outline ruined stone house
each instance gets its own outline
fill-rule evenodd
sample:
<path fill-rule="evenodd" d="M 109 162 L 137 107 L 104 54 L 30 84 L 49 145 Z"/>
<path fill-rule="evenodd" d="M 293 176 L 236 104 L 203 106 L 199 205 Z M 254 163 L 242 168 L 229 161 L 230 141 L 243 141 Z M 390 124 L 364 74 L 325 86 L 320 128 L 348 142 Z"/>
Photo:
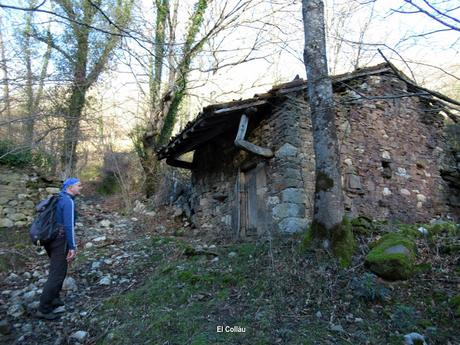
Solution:
<path fill-rule="evenodd" d="M 192 219 L 197 227 L 210 230 L 223 237 L 241 237 L 260 236 L 269 231 L 291 233 L 305 230 L 312 217 L 315 176 L 311 123 L 306 95 L 307 82 L 300 78 L 291 82 L 273 87 L 268 93 L 257 95 L 250 99 L 208 106 L 157 154 L 170 165 L 191 170 L 191 199 Z M 451 153 L 445 133 L 446 120 L 439 101 L 419 89 L 410 81 L 401 79 L 401 75 L 390 65 L 384 64 L 332 78 L 337 111 L 337 123 L 346 211 L 351 217 L 362 215 L 376 219 L 400 220 L 406 222 L 422 222 L 437 217 L 458 217 L 460 203 L 458 198 L 459 164 Z M 181 156 L 193 151 L 193 160 L 186 161 Z"/>

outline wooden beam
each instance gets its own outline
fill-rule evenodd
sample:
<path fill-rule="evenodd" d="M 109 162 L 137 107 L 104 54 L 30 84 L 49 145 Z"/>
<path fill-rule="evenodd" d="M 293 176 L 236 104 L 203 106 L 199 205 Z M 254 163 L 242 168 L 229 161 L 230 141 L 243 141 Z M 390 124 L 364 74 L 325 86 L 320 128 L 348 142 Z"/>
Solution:
<path fill-rule="evenodd" d="M 166 161 L 167 164 L 174 167 L 182 168 L 191 170 L 193 165 L 191 162 L 188 162 L 180 160 L 176 158 L 167 158 Z"/>
<path fill-rule="evenodd" d="M 249 102 L 245 104 L 232 106 L 233 107 L 223 108 L 219 109 L 214 111 L 214 114 L 218 114 L 236 111 L 239 110 L 243 110 L 251 107 L 255 107 L 269 103 L 268 102 L 268 100 L 264 99 L 260 99 L 262 100 L 257 100 L 253 102 Z"/>
<path fill-rule="evenodd" d="M 242 114 L 239 125 L 238 133 L 234 142 L 236 146 L 250 153 L 267 158 L 272 158 L 274 155 L 273 151 L 267 148 L 263 148 L 244 140 L 248 125 L 248 118 L 246 114 Z"/>

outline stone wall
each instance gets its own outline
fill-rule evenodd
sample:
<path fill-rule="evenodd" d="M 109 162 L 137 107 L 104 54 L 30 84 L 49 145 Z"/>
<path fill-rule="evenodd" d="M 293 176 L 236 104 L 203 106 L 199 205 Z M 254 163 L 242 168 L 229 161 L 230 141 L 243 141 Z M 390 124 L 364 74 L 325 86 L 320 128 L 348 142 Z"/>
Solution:
<path fill-rule="evenodd" d="M 46 198 L 48 195 L 59 191 L 58 185 L 50 181 L 46 181 L 42 179 L 36 174 L 32 172 L 28 173 L 21 170 L 0 165 L 0 228 L 6 228 L 16 226 L 26 226 L 30 224 L 35 214 L 35 205 L 42 199 Z"/>
<path fill-rule="evenodd" d="M 446 159 L 447 152 L 443 118 L 417 97 L 386 97 L 408 92 L 406 84 L 392 75 L 380 75 L 353 80 L 350 84 L 354 91 L 349 89 L 335 90 L 335 99 L 338 111 L 336 124 L 338 129 L 346 211 L 350 216 L 364 215 L 374 219 L 396 219 L 407 222 L 423 222 L 439 216 L 458 215 L 458 208 L 453 209 L 448 201 L 451 190 L 441 175 L 440 168 Z M 265 175 L 263 188 L 257 190 L 257 196 L 263 198 L 264 203 L 258 212 L 265 215 L 266 221 L 262 224 L 266 229 L 288 233 L 302 231 L 307 227 L 313 211 L 314 173 L 314 155 L 311 122 L 308 105 L 303 92 L 290 93 L 284 101 L 258 112 L 257 119 L 251 118 L 246 139 L 257 145 L 272 149 L 276 155 L 268 160 L 236 149 L 233 143 L 237 128 L 196 150 L 194 158 L 195 167 L 192 172 L 192 208 L 195 213 L 193 221 L 199 227 L 215 231 L 221 235 L 234 235 L 241 225 L 240 194 L 245 176 L 250 169 L 263 168 Z M 367 98 L 359 96 L 365 94 Z"/>
<path fill-rule="evenodd" d="M 274 105 L 272 109 L 266 109 L 267 113 L 260 113 L 249 121 L 249 127 L 246 139 L 254 144 L 272 149 L 276 156 L 269 160 L 246 153 L 236 148 L 233 143 L 237 132 L 237 128 L 196 150 L 194 158 L 195 167 L 192 172 L 192 183 L 193 189 L 191 203 L 195 214 L 193 220 L 196 226 L 204 229 L 211 228 L 219 234 L 233 236 L 241 226 L 241 202 L 239 196 L 245 176 L 251 169 L 260 168 L 265 172 L 264 185 L 256 192 L 263 195 L 263 204 L 259 206 L 264 225 L 257 230 L 259 236 L 264 231 L 273 229 L 285 232 L 297 232 L 307 228 L 312 206 L 312 197 L 305 192 L 304 187 L 313 189 L 314 157 L 305 150 L 305 143 L 312 141 L 311 133 L 301 120 L 304 114 L 297 98 L 293 96 L 279 105 Z"/>

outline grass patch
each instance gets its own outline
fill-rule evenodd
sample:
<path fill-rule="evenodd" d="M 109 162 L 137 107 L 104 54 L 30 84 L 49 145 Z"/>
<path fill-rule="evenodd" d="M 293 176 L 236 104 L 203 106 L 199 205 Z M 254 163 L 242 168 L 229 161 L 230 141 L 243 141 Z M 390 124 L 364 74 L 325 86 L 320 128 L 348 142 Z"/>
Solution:
<path fill-rule="evenodd" d="M 152 240 L 150 264 L 155 269 L 146 279 L 143 285 L 132 291 L 110 297 L 96 313 L 95 327 L 104 335 L 97 344 L 296 344 L 362 344 L 367 343 L 402 344 L 404 331 L 414 331 L 427 335 L 430 344 L 445 344 L 458 338 L 456 321 L 451 308 L 446 308 L 451 291 L 443 288 L 444 296 L 440 301 L 432 301 L 433 286 L 426 283 L 422 286 L 417 280 L 389 283 L 367 273 L 363 265 L 347 269 L 342 268 L 335 259 L 322 256 L 318 258 L 315 251 L 299 252 L 299 239 L 283 240 L 271 242 L 220 245 L 212 249 L 219 257 L 203 254 L 187 255 L 196 244 L 172 238 L 157 237 Z M 218 332 L 218 326 L 234 328 L 245 332 Z M 343 326 L 344 332 L 333 330 L 334 324 Z M 364 260 L 364 256 L 357 258 L 355 253 L 354 261 Z"/>

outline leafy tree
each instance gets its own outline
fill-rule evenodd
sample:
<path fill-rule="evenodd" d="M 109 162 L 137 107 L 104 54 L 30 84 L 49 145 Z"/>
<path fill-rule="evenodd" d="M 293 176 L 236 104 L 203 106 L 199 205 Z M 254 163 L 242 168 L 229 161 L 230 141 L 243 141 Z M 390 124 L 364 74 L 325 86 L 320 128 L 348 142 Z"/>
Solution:
<path fill-rule="evenodd" d="M 97 80 L 109 61 L 122 36 L 120 33 L 124 31 L 130 22 L 133 0 L 54 0 L 55 14 L 67 19 L 62 33 L 52 35 L 49 39 L 35 29 L 35 37 L 43 41 L 49 40 L 51 45 L 60 55 L 58 66 L 61 74 L 71 81 L 69 96 L 65 113 L 64 137 L 61 158 L 62 169 L 65 175 L 71 175 L 75 170 L 77 159 L 76 150 L 80 137 L 80 122 L 82 117 L 87 91 Z"/>

